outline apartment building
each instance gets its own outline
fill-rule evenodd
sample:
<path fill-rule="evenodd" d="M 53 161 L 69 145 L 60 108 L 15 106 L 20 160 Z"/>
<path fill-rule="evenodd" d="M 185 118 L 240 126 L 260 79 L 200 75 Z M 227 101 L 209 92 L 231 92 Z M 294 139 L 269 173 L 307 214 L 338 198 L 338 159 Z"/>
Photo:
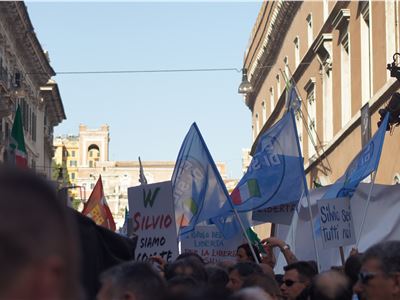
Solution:
<path fill-rule="evenodd" d="M 6 161 L 10 159 L 7 151 L 10 139 L 11 130 L 17 106 L 21 106 L 25 141 L 29 166 L 45 177 L 51 178 L 51 163 L 53 155 L 53 128 L 66 118 L 57 83 L 50 78 L 56 74 L 50 65 L 48 54 L 42 48 L 36 36 L 25 5 L 22 1 L 13 2 L 9 1 L 0 2 L 0 161 Z"/>
<path fill-rule="evenodd" d="M 400 86 L 398 81 L 391 77 L 386 65 L 393 62 L 393 54 L 399 51 L 399 1 L 279 1 L 263 2 L 251 34 L 243 65 L 247 72 L 253 91 L 245 95 L 245 102 L 252 114 L 253 144 L 253 152 L 259 136 L 279 119 L 285 111 L 286 83 L 289 78 L 295 82 L 301 100 L 301 106 L 296 113 L 296 122 L 309 187 L 314 187 L 316 182 L 324 185 L 332 183 L 342 175 L 353 158 L 376 130 L 379 117 L 378 110 L 383 107 Z M 377 175 L 376 182 L 388 184 L 396 183 L 399 179 L 400 167 L 400 130 L 396 129 L 391 135 L 387 134 Z"/>

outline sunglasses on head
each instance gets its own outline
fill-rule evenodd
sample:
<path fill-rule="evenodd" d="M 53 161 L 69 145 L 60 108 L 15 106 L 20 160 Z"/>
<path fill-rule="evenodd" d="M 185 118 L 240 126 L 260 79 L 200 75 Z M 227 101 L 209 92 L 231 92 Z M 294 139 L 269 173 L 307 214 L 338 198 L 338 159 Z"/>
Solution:
<path fill-rule="evenodd" d="M 283 283 L 284 284 L 288 287 L 289 287 L 296 283 L 297 282 L 299 281 L 295 281 L 288 279 L 286 280 L 284 280 Z"/>
<path fill-rule="evenodd" d="M 367 284 L 369 281 L 370 280 L 374 278 L 377 274 L 373 272 L 359 272 L 358 277 L 359 281 L 363 284 Z"/>

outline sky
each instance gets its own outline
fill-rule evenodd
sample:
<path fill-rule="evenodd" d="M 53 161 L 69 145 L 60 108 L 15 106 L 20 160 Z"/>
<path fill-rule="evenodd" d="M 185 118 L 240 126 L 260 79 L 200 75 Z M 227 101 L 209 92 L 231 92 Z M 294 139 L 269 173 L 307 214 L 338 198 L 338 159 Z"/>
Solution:
<path fill-rule="evenodd" d="M 184 138 L 192 123 L 196 122 L 215 161 L 226 162 L 228 170 L 227 175 L 232 178 L 241 178 L 242 149 L 252 147 L 251 112 L 237 92 L 240 81 L 244 55 L 261 3 L 257 1 L 245 2 L 99 2 L 36 2 L 26 2 L 34 29 L 43 48 L 49 52 L 51 64 L 55 72 L 88 71 L 165 70 L 236 68 L 237 70 L 206 72 L 129 73 L 121 74 L 57 74 L 54 78 L 58 83 L 67 119 L 55 128 L 55 135 L 78 134 L 80 123 L 94 130 L 104 124 L 110 125 L 110 161 L 136 161 L 139 155 L 142 160 L 175 161 Z"/>

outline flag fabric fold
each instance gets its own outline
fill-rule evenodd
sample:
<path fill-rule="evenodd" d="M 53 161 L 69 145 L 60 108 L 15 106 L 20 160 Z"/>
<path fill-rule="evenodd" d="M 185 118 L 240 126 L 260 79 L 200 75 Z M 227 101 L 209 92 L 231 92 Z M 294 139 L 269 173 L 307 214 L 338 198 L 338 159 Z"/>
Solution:
<path fill-rule="evenodd" d="M 249 212 L 278 206 L 288 204 L 297 204 L 302 196 L 306 192 L 307 186 L 305 182 L 305 177 L 303 163 L 294 116 L 293 110 L 291 108 L 285 115 L 259 138 L 255 153 L 247 171 L 231 194 L 232 201 L 225 204 L 222 210 L 223 215 L 213 219 L 213 221 L 227 239 L 238 233 L 237 232 L 240 224 L 234 218 L 228 218 L 228 216 L 233 214 L 233 207 L 237 210 L 242 220 L 246 221 L 246 213 Z M 252 222 L 249 221 L 243 225 L 249 226 Z M 290 212 L 291 217 L 294 213 Z"/>
<path fill-rule="evenodd" d="M 386 130 L 389 119 L 389 113 L 387 113 L 381 125 L 374 135 L 371 139 L 354 158 L 347 168 L 343 176 L 338 179 L 323 196 L 322 199 L 330 199 L 342 197 L 351 197 L 354 193 L 360 182 L 370 174 L 377 169 L 382 151 Z"/>
<path fill-rule="evenodd" d="M 28 167 L 27 158 L 27 153 L 25 145 L 23 125 L 21 110 L 19 105 L 18 105 L 15 116 L 12 128 L 11 135 L 11 139 L 9 144 L 10 154 L 10 159 L 13 164 L 19 167 Z"/>
<path fill-rule="evenodd" d="M 114 221 L 113 217 L 106 200 L 104 193 L 102 181 L 101 176 L 100 176 L 87 202 L 86 202 L 82 211 L 82 214 L 87 216 L 93 220 L 97 225 L 102 226 L 110 230 L 115 231 L 116 229 L 116 225 Z"/>
<path fill-rule="evenodd" d="M 172 185 L 177 227 L 181 235 L 193 230 L 195 225 L 208 220 L 219 215 L 224 204 L 228 202 L 229 196 L 224 183 L 199 130 L 195 122 L 193 123 L 183 142 L 177 158 L 175 167 L 172 176 Z"/>

